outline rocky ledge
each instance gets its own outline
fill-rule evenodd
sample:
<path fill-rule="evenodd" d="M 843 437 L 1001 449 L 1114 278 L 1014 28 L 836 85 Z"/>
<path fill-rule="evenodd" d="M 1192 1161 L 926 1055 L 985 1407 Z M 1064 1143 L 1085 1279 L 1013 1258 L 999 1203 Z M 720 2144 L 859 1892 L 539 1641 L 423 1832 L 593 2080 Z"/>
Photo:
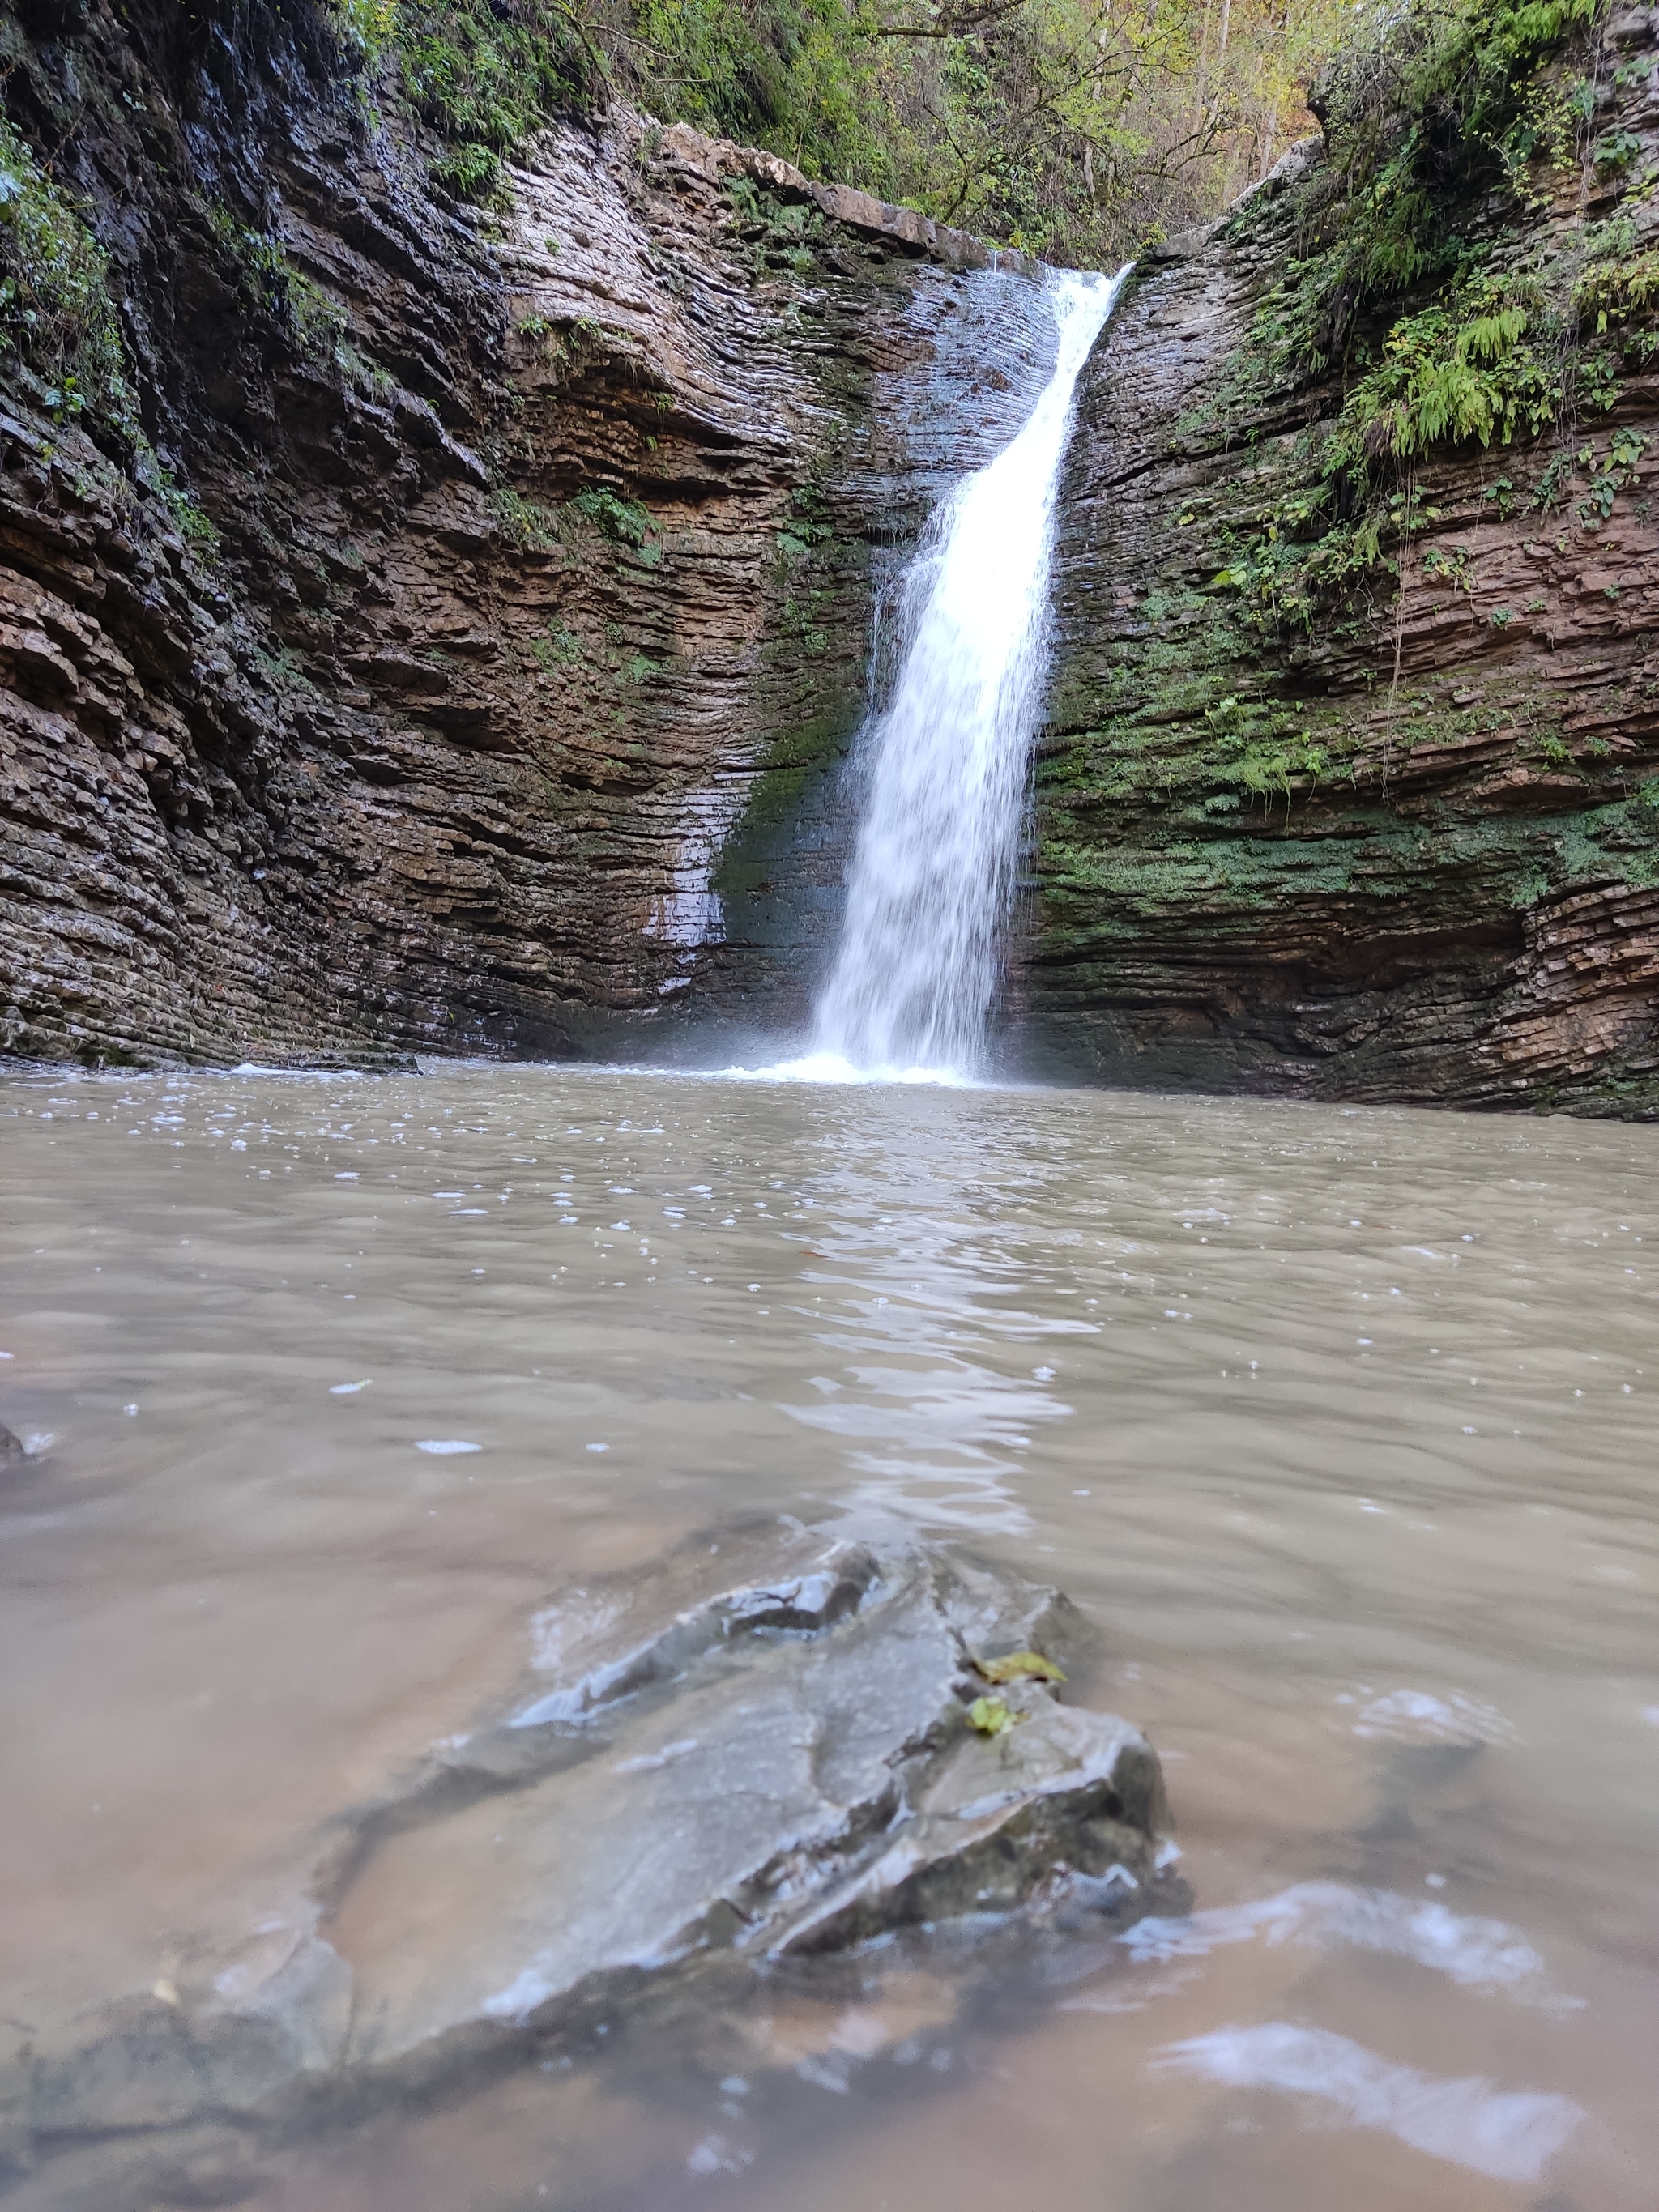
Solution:
<path fill-rule="evenodd" d="M 588 1583 L 534 1615 L 526 1674 L 465 1732 L 285 1856 L 289 1911 L 246 1936 L 245 1900 L 211 1911 L 176 1980 L 112 1999 L 97 2018 L 29 2017 L 0 2088 L 14 2169 L 55 2154 L 82 2189 L 112 2176 L 131 2202 L 161 2197 L 225 2141 L 264 2145 L 413 2097 L 458 2093 L 505 2068 L 580 2051 L 630 2020 L 708 2015 L 713 2001 L 900 1930 L 968 1926 L 1005 1937 L 1012 1922 L 1109 1926 L 1135 1919 L 1178 1893 L 1160 1769 L 1146 1741 L 1127 1722 L 1061 1702 L 1054 1686 L 1028 1674 L 992 1687 L 974 1663 L 1034 1650 L 1055 1662 L 1075 1650 L 1083 1624 L 1069 1601 L 1000 1567 L 921 1546 L 890 1528 L 768 1522 L 696 1539 L 647 1574 Z"/>

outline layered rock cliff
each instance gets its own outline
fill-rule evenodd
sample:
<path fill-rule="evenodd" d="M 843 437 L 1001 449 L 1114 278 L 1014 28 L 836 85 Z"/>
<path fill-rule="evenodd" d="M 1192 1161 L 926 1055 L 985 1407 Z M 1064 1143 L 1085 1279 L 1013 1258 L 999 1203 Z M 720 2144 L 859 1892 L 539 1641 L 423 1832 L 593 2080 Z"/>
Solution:
<path fill-rule="evenodd" d="M 861 710 L 873 599 L 949 472 L 990 454 L 1019 418 L 1051 342 L 1048 315 L 1022 263 L 771 160 L 629 115 L 551 129 L 504 173 L 507 204 L 483 211 L 449 197 L 420 123 L 380 85 L 305 34 L 303 10 L 107 6 L 54 9 L 33 41 L 12 27 L 10 112 L 108 258 L 147 441 L 135 448 L 8 359 L 0 436 L 0 1052 L 80 1060 L 365 1058 L 409 1048 L 556 1054 L 660 1035 L 681 1006 L 735 1019 L 758 991 L 775 1019 L 796 1008 L 846 838 L 835 777 Z"/>
<path fill-rule="evenodd" d="M 0 373 L 0 1051 L 47 1059 L 365 1060 L 408 1051 L 641 1052 L 798 1021 L 837 915 L 856 780 L 845 769 L 879 657 L 882 597 L 942 486 L 1006 441 L 1048 369 L 1053 325 L 1024 264 L 758 155 L 627 113 L 548 128 L 482 209 L 452 196 L 441 151 L 385 74 L 332 48 L 309 1 L 37 1 L 3 33 L 15 140 L 106 255 L 134 401 L 115 427 L 9 353 Z M 1659 380 L 1645 336 L 1520 426 L 1421 452 L 1367 520 L 1318 459 L 1353 410 L 1347 370 L 1283 375 L 1271 340 L 1332 172 L 1313 143 L 1223 222 L 1146 258 L 1086 377 L 1061 507 L 1052 721 L 1038 757 L 1032 877 L 1009 994 L 1030 1063 L 1097 1079 L 1634 1114 L 1659 1111 L 1659 783 L 1653 654 Z M 1592 76 L 1549 96 L 1589 116 L 1577 151 L 1469 210 L 1469 265 L 1648 331 L 1659 286 L 1655 11 L 1628 9 L 1596 31 Z"/>
<path fill-rule="evenodd" d="M 1316 459 L 1350 396 L 1339 378 L 1275 379 L 1269 310 L 1295 273 L 1325 155 L 1310 143 L 1227 222 L 1150 256 L 1091 366 L 1067 471 L 1056 585 L 1058 684 L 1038 769 L 1036 880 L 1024 989 L 1032 1046 L 1046 1066 L 1111 1080 L 1377 1099 L 1659 1114 L 1659 376 L 1644 335 L 1615 349 L 1585 308 L 1589 350 L 1559 419 L 1539 434 L 1439 446 L 1394 474 L 1375 564 L 1347 592 L 1319 591 L 1297 562 L 1319 556 Z M 1528 194 L 1478 208 L 1470 219 L 1480 282 L 1527 303 L 1540 327 L 1552 283 L 1572 307 L 1645 285 L 1659 229 L 1656 13 L 1636 9 L 1612 18 L 1595 54 L 1595 141 L 1582 158 L 1534 162 Z"/>

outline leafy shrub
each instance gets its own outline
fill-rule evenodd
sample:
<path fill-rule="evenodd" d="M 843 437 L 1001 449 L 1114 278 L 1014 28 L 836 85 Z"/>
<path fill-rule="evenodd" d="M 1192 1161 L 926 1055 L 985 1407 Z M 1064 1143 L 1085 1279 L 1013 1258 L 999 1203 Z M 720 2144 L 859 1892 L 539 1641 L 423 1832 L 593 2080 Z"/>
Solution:
<path fill-rule="evenodd" d="M 589 487 L 576 495 L 570 503 L 614 542 L 638 551 L 647 548 L 652 528 L 651 516 L 644 507 L 604 487 Z"/>

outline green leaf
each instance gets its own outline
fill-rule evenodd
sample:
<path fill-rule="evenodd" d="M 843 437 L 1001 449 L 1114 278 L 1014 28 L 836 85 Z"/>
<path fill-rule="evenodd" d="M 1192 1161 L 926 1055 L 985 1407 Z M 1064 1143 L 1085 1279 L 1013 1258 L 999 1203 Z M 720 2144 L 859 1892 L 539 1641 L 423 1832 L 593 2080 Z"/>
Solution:
<path fill-rule="evenodd" d="M 1017 1717 L 1002 1699 L 981 1697 L 975 1700 L 969 1709 L 969 1719 L 974 1728 L 985 1735 L 994 1738 L 1009 1730 L 1015 1725 Z"/>

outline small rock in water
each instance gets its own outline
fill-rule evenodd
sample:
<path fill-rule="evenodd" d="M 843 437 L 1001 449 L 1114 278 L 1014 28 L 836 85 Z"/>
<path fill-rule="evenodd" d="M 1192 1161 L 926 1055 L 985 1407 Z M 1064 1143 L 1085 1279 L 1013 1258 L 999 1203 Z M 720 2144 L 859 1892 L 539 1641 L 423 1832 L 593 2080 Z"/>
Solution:
<path fill-rule="evenodd" d="M 310 1904 L 250 1936 L 233 1920 L 201 1929 L 167 1988 L 112 1989 L 103 2014 L 38 2022 L 21 2128 L 44 2148 L 136 2130 L 304 2127 L 319 2108 L 341 2119 L 511 2065 L 582 2058 L 599 2033 L 688 2021 L 730 2085 L 747 2079 L 755 1978 L 834 1973 L 833 1957 L 876 1936 L 984 1950 L 995 1929 L 1020 1940 L 1069 1942 L 1074 1925 L 1168 1910 L 1168 1821 L 1158 1759 L 1128 1722 L 1058 1702 L 1054 1660 L 1087 1631 L 1060 1594 L 884 1522 L 813 1528 L 769 1520 L 691 1539 L 653 1568 L 589 1580 L 533 1614 L 526 1670 L 469 1727 L 287 1850 L 289 1893 Z M 904 2031 L 836 2001 L 828 2047 L 811 2063 L 837 2081 Z M 969 1654 L 1006 1652 L 994 1701 Z M 803 2072 L 802 2051 L 750 2052 Z M 416 1448 L 442 1455 L 480 1447 L 434 1438 Z M 994 1733 L 974 1717 L 975 1700 L 1000 1708 Z M 714 2057 L 715 2019 L 737 2045 Z"/>

